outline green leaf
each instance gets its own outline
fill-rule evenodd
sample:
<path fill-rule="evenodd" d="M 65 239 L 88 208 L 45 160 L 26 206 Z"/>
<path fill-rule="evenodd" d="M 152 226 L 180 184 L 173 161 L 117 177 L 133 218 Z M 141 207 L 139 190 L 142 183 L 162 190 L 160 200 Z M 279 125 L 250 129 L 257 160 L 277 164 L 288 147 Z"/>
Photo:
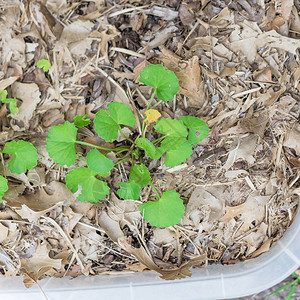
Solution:
<path fill-rule="evenodd" d="M 42 59 L 38 61 L 37 66 L 38 68 L 43 69 L 44 72 L 46 72 L 50 69 L 51 65 L 49 61 L 50 60 L 44 59 Z"/>
<path fill-rule="evenodd" d="M 13 173 L 22 174 L 20 173 L 25 173 L 26 171 L 31 169 L 37 165 L 38 157 L 37 151 L 36 149 L 31 143 L 23 141 L 24 140 L 21 140 L 17 141 L 13 141 L 6 143 L 2 153 L 13 154 L 13 156 L 9 162 L 8 165 L 8 169 Z"/>
<path fill-rule="evenodd" d="M 202 120 L 196 117 L 186 116 L 184 116 L 179 118 L 179 120 L 183 121 L 184 125 L 189 129 L 188 140 L 191 144 L 195 145 L 199 143 L 201 141 L 207 136 L 209 132 L 209 128 L 207 124 Z"/>
<path fill-rule="evenodd" d="M 5 90 L 1 90 L 3 91 L 0 91 L 0 101 L 1 101 L 5 100 L 8 94 L 9 93 Z"/>
<path fill-rule="evenodd" d="M 77 127 L 82 128 L 80 127 L 84 127 L 90 124 L 91 122 L 91 120 L 87 118 L 86 119 L 87 115 L 86 113 L 85 115 L 77 116 L 74 117 L 74 123 Z"/>
<path fill-rule="evenodd" d="M 13 98 L 10 98 L 2 100 L 3 103 L 7 103 L 9 104 L 9 108 L 12 114 L 17 114 L 19 110 L 17 107 L 17 100 Z"/>
<path fill-rule="evenodd" d="M 130 173 L 129 180 L 130 182 L 133 181 L 141 187 L 148 185 L 151 179 L 150 174 L 147 168 L 144 164 L 140 164 L 142 165 L 136 165 L 132 166 Z"/>
<path fill-rule="evenodd" d="M 57 163 L 61 165 L 65 165 L 69 166 L 75 163 L 76 159 L 76 155 L 75 146 L 76 139 L 77 129 L 73 123 L 66 121 L 65 123 L 57 126 L 52 126 L 48 133 L 47 144 L 46 149 L 52 159 Z"/>
<path fill-rule="evenodd" d="M 112 141 L 117 139 L 118 135 L 119 125 L 123 125 L 132 126 L 136 123 L 134 115 L 131 111 L 125 104 L 117 102 L 113 102 L 107 105 L 109 111 L 101 110 L 96 114 L 94 122 L 95 126 L 95 130 L 100 137 L 107 141 Z"/>
<path fill-rule="evenodd" d="M 68 173 L 65 179 L 67 187 L 74 193 L 78 192 L 79 186 L 81 187 L 80 191 L 82 192 L 77 196 L 77 200 L 83 202 L 92 202 L 96 203 L 100 200 L 104 200 L 105 196 L 109 194 L 109 188 L 106 183 L 96 178 L 97 173 L 90 169 L 85 167 L 83 167 L 74 169 Z"/>
<path fill-rule="evenodd" d="M 138 200 L 140 195 L 140 186 L 133 181 L 131 182 L 121 182 L 117 184 L 121 187 L 120 188 L 117 192 L 120 197 L 126 200 Z"/>
<path fill-rule="evenodd" d="M 165 70 L 165 68 L 161 65 L 155 65 L 151 64 L 143 69 L 140 73 L 140 77 L 139 81 L 151 87 L 155 87 L 156 89 L 158 99 L 167 102 L 172 100 L 176 94 L 179 88 L 179 84 L 178 79 L 175 74 L 175 73 L 169 70 Z"/>
<path fill-rule="evenodd" d="M 0 176 L 0 203 L 2 202 L 2 198 L 8 189 L 7 180 L 7 179 L 2 176 Z"/>
<path fill-rule="evenodd" d="M 138 138 L 135 143 L 136 143 L 136 146 L 140 148 L 145 150 L 146 154 L 151 158 L 156 160 L 160 158 L 164 152 L 161 148 L 155 148 L 155 147 L 152 142 L 145 138 Z"/>
<path fill-rule="evenodd" d="M 273 293 L 268 294 L 268 296 L 274 295 L 274 294 L 279 292 L 295 284 L 297 285 L 297 280 L 294 280 L 294 281 L 283 286 L 279 288 L 272 292 Z"/>
<path fill-rule="evenodd" d="M 181 198 L 180 200 L 180 195 L 175 191 L 167 191 L 162 194 L 160 199 L 156 201 L 151 201 L 142 204 L 139 208 L 144 219 L 148 221 L 152 226 L 161 227 L 167 227 L 172 226 L 179 223 L 182 218 L 184 214 L 185 207 Z"/>
<path fill-rule="evenodd" d="M 164 118 L 160 120 L 159 120 L 154 127 L 157 132 L 161 133 L 166 135 L 165 139 L 163 140 L 161 144 L 161 148 L 166 151 L 171 150 L 178 147 L 184 143 L 185 143 L 188 133 L 187 129 L 181 121 L 177 120 L 173 120 L 169 118 Z"/>
<path fill-rule="evenodd" d="M 297 284 L 293 286 L 290 290 L 286 298 L 286 300 L 291 300 L 296 288 L 297 288 L 298 285 Z"/>
<path fill-rule="evenodd" d="M 169 167 L 173 167 L 177 165 L 179 165 L 184 162 L 189 158 L 190 158 L 193 152 L 192 146 L 187 140 L 185 143 L 181 145 L 177 148 L 168 151 L 166 157 L 165 162 L 165 166 Z"/>
<path fill-rule="evenodd" d="M 95 149 L 93 149 L 88 152 L 86 159 L 87 164 L 90 169 L 99 174 L 106 174 L 110 172 L 114 165 L 113 161 L 105 156 L 97 150 Z"/>

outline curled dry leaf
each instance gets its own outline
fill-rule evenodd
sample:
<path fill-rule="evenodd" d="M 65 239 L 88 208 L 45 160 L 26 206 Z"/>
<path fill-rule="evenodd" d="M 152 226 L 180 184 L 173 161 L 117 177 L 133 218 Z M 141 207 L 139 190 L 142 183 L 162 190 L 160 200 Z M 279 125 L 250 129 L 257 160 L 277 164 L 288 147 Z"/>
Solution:
<path fill-rule="evenodd" d="M 189 105 L 192 107 L 202 107 L 206 100 L 204 90 L 204 86 L 203 82 L 201 78 L 201 74 L 198 57 L 196 56 L 192 57 L 190 60 L 186 61 L 183 60 L 173 53 L 164 47 L 160 47 L 162 54 L 160 58 L 167 68 L 174 72 L 177 77 L 178 77 L 180 86 L 179 93 L 183 94 L 189 98 Z"/>
<path fill-rule="evenodd" d="M 193 274 L 189 269 L 196 265 L 201 265 L 206 263 L 207 258 L 205 254 L 199 256 L 192 259 L 188 262 L 181 265 L 180 267 L 172 269 L 161 269 L 155 264 L 153 260 L 145 250 L 143 247 L 137 248 L 133 248 L 128 242 L 127 238 L 120 238 L 118 241 L 119 245 L 125 250 L 133 255 L 143 264 L 150 269 L 155 271 L 161 274 L 161 278 L 167 280 L 181 279 L 184 278 L 189 277 Z"/>

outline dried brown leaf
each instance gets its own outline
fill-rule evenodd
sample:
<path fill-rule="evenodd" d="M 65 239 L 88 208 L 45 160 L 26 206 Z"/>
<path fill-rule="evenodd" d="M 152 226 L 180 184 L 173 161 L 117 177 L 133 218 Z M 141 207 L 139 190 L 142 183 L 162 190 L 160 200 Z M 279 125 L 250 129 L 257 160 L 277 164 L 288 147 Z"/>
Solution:
<path fill-rule="evenodd" d="M 190 60 L 186 61 L 182 60 L 176 55 L 164 47 L 161 47 L 162 55 L 160 58 L 167 67 L 175 73 L 179 80 L 180 89 L 179 93 L 183 94 L 189 98 L 189 102 L 188 102 L 191 107 L 202 107 L 206 100 L 204 90 L 204 86 L 203 82 L 201 78 L 201 73 L 198 58 L 197 56 L 192 57 Z"/>
<path fill-rule="evenodd" d="M 35 281 L 36 281 L 51 268 L 57 269 L 57 270 L 61 268 L 62 264 L 61 263 L 61 259 L 53 259 L 49 257 L 49 253 L 50 249 L 48 249 L 47 244 L 42 244 L 44 245 L 39 244 L 33 256 L 27 259 L 21 259 L 21 267 L 26 274 Z"/>
<path fill-rule="evenodd" d="M 246 231 L 250 228 L 253 221 L 259 222 L 263 221 L 265 214 L 265 205 L 270 198 L 270 196 L 251 196 L 251 195 L 247 198 L 246 202 L 240 205 L 231 207 L 227 206 L 225 207 L 226 211 L 225 215 L 219 221 L 228 222 L 239 214 L 244 224 L 239 228 L 242 232 Z"/>

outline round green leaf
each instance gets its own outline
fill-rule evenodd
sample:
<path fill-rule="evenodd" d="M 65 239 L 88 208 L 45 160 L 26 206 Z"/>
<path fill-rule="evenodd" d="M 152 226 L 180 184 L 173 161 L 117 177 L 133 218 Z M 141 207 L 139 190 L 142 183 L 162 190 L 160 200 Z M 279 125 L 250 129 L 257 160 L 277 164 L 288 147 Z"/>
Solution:
<path fill-rule="evenodd" d="M 159 120 L 154 127 L 157 132 L 161 133 L 166 135 L 165 139 L 161 142 L 161 148 L 165 150 L 166 151 L 176 148 L 184 143 L 185 143 L 188 132 L 186 127 L 181 121 L 177 120 L 173 120 L 170 118 L 164 118 L 160 120 Z"/>
<path fill-rule="evenodd" d="M 113 161 L 106 157 L 96 149 L 93 149 L 88 152 L 86 159 L 87 164 L 89 168 L 99 174 L 106 174 L 109 172 L 110 172 L 114 165 Z"/>
<path fill-rule="evenodd" d="M 166 157 L 164 164 L 168 167 L 173 167 L 177 165 L 179 165 L 184 162 L 189 158 L 190 158 L 193 152 L 192 146 L 187 140 L 185 143 L 181 145 L 177 148 L 168 151 Z"/>
<path fill-rule="evenodd" d="M 175 191 L 167 191 L 162 194 L 160 199 L 156 201 L 151 201 L 142 204 L 139 208 L 144 219 L 149 222 L 152 226 L 161 227 L 167 227 L 172 226 L 179 223 L 182 218 L 184 214 L 185 207 L 181 198 L 180 200 L 180 195 Z"/>
<path fill-rule="evenodd" d="M 56 126 L 52 126 L 48 133 L 47 144 L 46 149 L 52 159 L 57 163 L 61 165 L 65 165 L 69 166 L 75 163 L 76 159 L 76 155 L 75 146 L 76 139 L 77 129 L 74 124 L 67 121 L 63 124 Z"/>
<path fill-rule="evenodd" d="M 77 127 L 81 128 L 86 126 L 90 124 L 91 122 L 91 120 L 86 118 L 87 116 L 87 114 L 84 115 L 79 116 L 75 116 L 74 119 L 74 123 Z"/>
<path fill-rule="evenodd" d="M 108 105 L 108 112 L 105 110 L 101 110 L 96 114 L 94 122 L 95 130 L 100 137 L 107 141 L 112 141 L 117 139 L 118 135 L 119 125 L 123 125 L 132 126 L 136 123 L 134 115 L 131 111 L 125 104 L 117 102 L 113 102 Z"/>
<path fill-rule="evenodd" d="M 6 143 L 6 145 L 3 150 L 3 152 L 9 154 L 13 154 L 13 156 L 9 162 L 8 165 L 8 169 L 13 173 L 21 174 L 31 169 L 37 165 L 38 157 L 37 151 L 36 149 L 31 143 L 23 141 L 24 140 L 21 140 L 17 141 L 13 141 Z"/>
<path fill-rule="evenodd" d="M 201 141 L 207 136 L 209 132 L 209 128 L 207 124 L 202 120 L 196 117 L 188 116 L 184 116 L 179 118 L 179 120 L 183 121 L 184 125 L 189 129 L 188 140 L 191 144 L 195 145 L 199 143 Z"/>
<path fill-rule="evenodd" d="M 179 82 L 174 72 L 167 70 L 161 65 L 155 65 L 151 64 L 143 69 L 140 73 L 140 82 L 141 82 L 151 87 L 155 87 L 156 89 L 158 99 L 167 102 L 173 100 L 174 97 L 179 89 Z"/>
<path fill-rule="evenodd" d="M 138 200 L 140 195 L 140 186 L 134 182 L 133 181 L 131 182 L 121 182 L 117 184 L 121 187 L 120 188 L 117 192 L 119 196 L 123 199 L 128 200 Z"/>
<path fill-rule="evenodd" d="M 147 168 L 144 164 L 140 164 L 142 165 L 136 165 L 132 166 L 130 173 L 129 180 L 130 182 L 133 181 L 141 187 L 148 185 L 151 179 L 150 174 Z"/>
<path fill-rule="evenodd" d="M 97 173 L 88 168 L 82 167 L 74 169 L 68 173 L 65 179 L 67 187 L 74 193 L 76 193 L 80 186 L 80 193 L 77 197 L 77 200 L 83 202 L 92 202 L 96 203 L 100 200 L 104 200 L 105 196 L 109 194 L 109 188 L 106 183 L 96 178 Z"/>
<path fill-rule="evenodd" d="M 0 176 L 0 203 L 2 202 L 2 198 L 8 189 L 7 179 L 2 176 Z"/>

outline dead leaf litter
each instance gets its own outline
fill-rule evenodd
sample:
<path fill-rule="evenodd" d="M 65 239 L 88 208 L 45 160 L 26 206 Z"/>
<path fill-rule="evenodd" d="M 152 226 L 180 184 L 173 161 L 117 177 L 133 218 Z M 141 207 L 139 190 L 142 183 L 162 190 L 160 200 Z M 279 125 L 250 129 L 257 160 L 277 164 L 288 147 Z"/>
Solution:
<path fill-rule="evenodd" d="M 19 110 L 18 115 L 11 115 L 4 104 L 0 110 L 1 131 L 0 138 L 1 145 L 16 138 L 32 142 L 38 148 L 39 162 L 37 167 L 25 174 L 11 174 L 7 169 L 7 157 L 1 154 L 1 174 L 5 174 L 9 180 L 9 189 L 0 207 L 0 272 L 7 277 L 21 275 L 27 288 L 46 275 L 55 277 L 156 271 L 165 279 L 183 278 L 191 275 L 190 268 L 214 264 L 231 264 L 253 258 L 268 250 L 281 237 L 292 222 L 298 209 L 300 177 L 300 130 L 299 126 L 300 80 L 299 64 L 300 30 L 299 6 L 290 1 L 273 2 L 265 1 L 182 1 L 176 0 L 146 1 L 37 1 L 16 0 L 8 4 L 4 1 L 0 6 L 0 90 L 7 89 L 10 96 L 17 99 Z M 140 201 L 120 200 L 114 195 L 118 183 L 126 178 L 130 165 L 126 162 L 113 170 L 108 180 L 112 190 L 110 198 L 95 205 L 76 202 L 74 195 L 65 187 L 64 180 L 68 169 L 54 164 L 45 149 L 45 140 L 50 126 L 73 120 L 74 116 L 86 114 L 93 120 L 95 113 L 113 101 L 123 102 L 132 109 L 140 125 L 151 91 L 138 82 L 139 72 L 150 63 L 161 63 L 177 75 L 180 82 L 180 91 L 171 103 L 153 102 L 153 115 L 148 117 L 149 125 L 161 116 L 174 118 L 189 115 L 203 118 L 210 126 L 210 136 L 195 147 L 193 155 L 185 164 L 172 168 L 165 168 L 160 160 L 148 164 L 156 188 L 161 191 L 172 190 L 179 192 L 186 205 L 186 212 L 179 225 L 164 229 L 152 227 L 142 219 L 138 209 L 139 203 L 155 198 L 148 188 L 144 188 Z M 103 141 L 96 136 L 93 127 L 79 129 L 81 139 L 103 146 Z M 35 66 L 39 59 L 47 59 L 52 63 L 49 72 L 44 73 Z M 84 166 L 85 147 L 80 147 L 76 166 Z M 104 147 L 115 147 L 108 142 Z M 139 126 L 133 129 L 139 133 Z"/>

